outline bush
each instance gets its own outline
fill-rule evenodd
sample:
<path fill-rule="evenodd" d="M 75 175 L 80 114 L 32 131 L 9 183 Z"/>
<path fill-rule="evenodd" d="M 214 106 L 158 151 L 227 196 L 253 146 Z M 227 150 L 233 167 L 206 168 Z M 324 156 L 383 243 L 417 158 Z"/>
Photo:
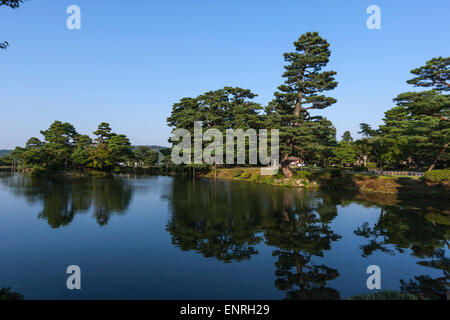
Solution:
<path fill-rule="evenodd" d="M 354 172 L 362 172 L 367 171 L 367 168 L 363 166 L 355 166 L 352 168 Z"/>
<path fill-rule="evenodd" d="M 299 179 L 310 179 L 312 175 L 312 173 L 307 171 L 296 171 L 294 174 L 294 178 Z"/>
<path fill-rule="evenodd" d="M 46 171 L 46 169 L 40 166 L 36 165 L 34 166 L 30 169 L 30 174 L 34 176 L 38 176 L 43 175 Z"/>
<path fill-rule="evenodd" d="M 244 172 L 241 176 L 242 179 L 247 179 L 251 177 L 251 174 L 248 172 Z"/>
<path fill-rule="evenodd" d="M 432 170 L 434 171 L 429 171 L 424 174 L 424 178 L 427 182 L 438 183 L 445 183 L 450 182 L 450 170 Z"/>
<path fill-rule="evenodd" d="M 276 179 L 280 179 L 284 178 L 284 175 L 281 166 L 278 170 L 278 171 L 275 176 Z"/>
<path fill-rule="evenodd" d="M 243 172 L 243 170 L 241 169 L 235 169 L 233 172 L 233 177 L 236 178 L 241 176 Z"/>
<path fill-rule="evenodd" d="M 368 162 L 370 163 L 367 163 L 367 168 L 373 168 L 371 169 L 376 168 L 377 168 L 377 164 L 372 162 Z"/>

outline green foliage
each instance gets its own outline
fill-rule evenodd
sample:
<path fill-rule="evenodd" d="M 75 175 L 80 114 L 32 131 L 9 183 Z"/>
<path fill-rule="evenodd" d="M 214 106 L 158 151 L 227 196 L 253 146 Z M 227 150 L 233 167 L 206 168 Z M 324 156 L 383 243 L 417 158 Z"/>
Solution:
<path fill-rule="evenodd" d="M 56 172 L 67 171 L 71 169 L 99 169 L 105 171 L 111 171 L 118 167 L 121 162 L 126 162 L 133 158 L 132 148 L 128 139 L 125 135 L 119 135 L 111 132 L 109 124 L 105 123 L 100 124 L 98 130 L 93 133 L 97 135 L 94 143 L 88 135 L 79 135 L 71 124 L 55 121 L 48 129 L 40 132 L 44 137 L 44 142 L 35 137 L 30 138 L 26 143 L 24 148 L 17 147 L 7 158 L 14 159 L 19 162 L 21 168 L 26 169 L 33 175 L 39 175 L 46 172 L 51 173 Z"/>
<path fill-rule="evenodd" d="M 337 163 L 341 165 L 348 164 L 353 164 L 356 160 L 357 156 L 357 152 L 355 148 L 351 142 L 343 140 L 333 149 L 333 153 L 334 155 L 333 160 Z"/>
<path fill-rule="evenodd" d="M 377 167 L 377 164 L 372 162 L 368 162 L 370 163 L 367 163 L 367 168 L 373 169 Z"/>
<path fill-rule="evenodd" d="M 37 165 L 33 165 L 33 167 L 29 168 L 29 173 L 34 176 L 38 176 L 42 175 L 46 173 L 46 169 L 44 167 Z"/>
<path fill-rule="evenodd" d="M 200 122 L 203 133 L 209 129 L 215 129 L 220 131 L 225 138 L 226 130 L 235 130 L 239 129 L 246 130 L 251 128 L 256 130 L 262 127 L 264 117 L 257 112 L 263 108 L 258 104 L 252 101 L 257 95 L 247 89 L 228 87 L 221 89 L 207 92 L 194 98 L 184 98 L 173 105 L 171 116 L 167 118 L 167 124 L 175 129 L 184 129 L 188 131 L 192 138 L 194 138 L 194 122 Z M 194 157 L 193 144 L 192 142 L 191 158 L 193 161 Z M 245 156 L 248 160 L 248 147 L 245 149 Z M 209 143 L 204 140 L 202 148 L 206 147 Z M 225 155 L 225 144 L 222 151 Z M 248 141 L 245 141 L 246 145 L 248 146 Z M 235 159 L 237 153 L 235 148 Z M 174 143 L 170 138 L 169 142 Z"/>
<path fill-rule="evenodd" d="M 450 109 L 450 97 L 448 94 L 444 94 L 439 91 L 435 90 L 428 90 L 430 91 L 414 92 L 409 92 L 403 93 L 397 96 L 394 100 L 399 106 L 404 106 L 412 115 L 417 116 L 422 116 L 426 115 L 435 117 L 441 120 L 449 121 Z"/>
<path fill-rule="evenodd" d="M 251 177 L 251 173 L 246 171 L 247 172 L 241 173 L 243 174 L 239 177 L 242 179 L 249 179 Z"/>
<path fill-rule="evenodd" d="M 233 177 L 236 178 L 240 177 L 242 175 L 243 171 L 242 169 L 237 169 L 233 170 Z"/>
<path fill-rule="evenodd" d="M 330 153 L 329 147 L 335 143 L 335 130 L 331 122 L 319 116 L 311 116 L 308 110 L 319 109 L 324 109 L 335 103 L 336 99 L 320 94 L 333 89 L 338 85 L 334 78 L 336 71 L 322 71 L 329 61 L 330 53 L 328 42 L 316 32 L 309 32 L 304 34 L 294 43 L 295 51 L 284 54 L 285 60 L 288 64 L 284 67 L 286 71 L 283 75 L 285 79 L 284 84 L 278 87 L 279 91 L 274 93 L 275 99 L 266 107 L 267 121 L 269 126 L 280 130 L 280 151 L 283 160 L 281 162 L 285 176 L 289 175 L 289 157 L 298 157 L 309 162 L 321 162 L 326 164 Z"/>
<path fill-rule="evenodd" d="M 134 157 L 138 162 L 139 164 L 147 166 L 153 166 L 157 164 L 159 160 L 159 155 L 157 151 L 148 146 L 137 146 L 134 150 Z"/>
<path fill-rule="evenodd" d="M 303 179 L 307 180 L 311 178 L 314 175 L 311 172 L 307 171 L 302 171 L 296 170 L 293 177 L 296 179 Z"/>
<path fill-rule="evenodd" d="M 450 97 L 446 92 L 450 91 L 449 78 L 450 72 L 449 68 L 450 58 L 439 57 L 431 59 L 423 66 L 410 71 L 415 77 L 407 82 L 417 87 L 426 87 L 432 89 L 427 91 L 413 92 L 407 92 L 399 95 L 393 100 L 398 105 L 385 113 L 384 124 L 377 130 L 373 130 L 368 124 L 361 124 L 361 132 L 364 137 L 359 145 L 367 145 L 370 159 L 376 161 L 378 167 L 399 168 L 414 168 L 422 171 L 424 166 L 428 166 L 432 169 L 437 166 L 443 167 L 450 158 L 448 147 L 450 139 L 450 123 L 448 118 L 450 113 Z"/>
<path fill-rule="evenodd" d="M 450 159 L 448 148 L 450 137 L 450 123 L 448 119 L 450 111 L 450 96 L 444 92 L 449 90 L 448 80 L 450 72 L 448 68 L 450 59 L 440 57 L 428 61 L 427 65 L 411 71 L 417 77 L 407 82 L 419 87 L 432 87 L 432 91 L 408 92 L 398 95 L 394 100 L 398 105 L 385 113 L 384 125 L 379 128 L 378 137 L 386 142 L 384 153 L 386 156 L 385 161 L 393 164 L 406 163 L 410 166 L 415 165 L 418 170 L 428 164 L 432 170 L 436 165 L 441 165 Z"/>
<path fill-rule="evenodd" d="M 249 180 L 253 182 L 254 182 L 258 181 L 260 177 L 260 173 L 256 172 L 257 173 L 252 173 L 250 178 Z"/>
<path fill-rule="evenodd" d="M 349 131 L 345 131 L 343 135 L 342 136 L 342 141 L 351 143 L 352 141 L 353 143 L 353 139 L 350 132 Z"/>
<path fill-rule="evenodd" d="M 450 57 L 438 57 L 427 61 L 425 66 L 410 70 L 416 77 L 406 82 L 417 87 L 431 87 L 433 90 L 421 92 L 411 92 L 400 95 L 395 100 L 400 105 L 406 106 L 413 115 L 424 115 L 433 116 L 445 121 L 449 121 L 450 109 L 450 96 L 444 92 L 450 91 Z"/>
<path fill-rule="evenodd" d="M 450 63 L 450 57 L 437 57 L 439 58 L 434 58 L 426 62 L 426 65 L 412 70 L 411 69 L 411 73 L 418 76 L 406 82 L 419 87 L 432 87 L 437 90 L 442 91 L 448 91 L 450 86 L 450 71 L 449 67 Z"/>
<path fill-rule="evenodd" d="M 429 171 L 424 174 L 424 179 L 429 182 L 436 183 L 446 183 L 450 182 L 450 170 L 432 170 L 434 171 Z"/>

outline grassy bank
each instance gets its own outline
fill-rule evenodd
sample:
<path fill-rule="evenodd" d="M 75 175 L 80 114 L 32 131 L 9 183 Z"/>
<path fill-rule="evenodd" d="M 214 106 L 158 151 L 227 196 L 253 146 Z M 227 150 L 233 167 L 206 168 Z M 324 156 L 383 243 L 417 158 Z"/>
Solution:
<path fill-rule="evenodd" d="M 297 171 L 292 178 L 288 179 L 281 174 L 277 174 L 273 176 L 261 176 L 259 168 L 237 168 L 233 169 L 217 169 L 216 176 L 219 179 L 226 179 L 281 186 L 311 188 L 330 190 L 342 190 L 358 192 L 383 194 L 388 195 L 398 195 L 404 197 L 429 197 L 449 200 L 450 194 L 450 185 L 442 183 L 428 183 L 417 177 L 407 177 L 381 176 L 358 174 L 342 174 L 337 170 L 333 170 L 318 172 Z M 204 176 L 214 178 L 215 174 L 213 171 Z"/>

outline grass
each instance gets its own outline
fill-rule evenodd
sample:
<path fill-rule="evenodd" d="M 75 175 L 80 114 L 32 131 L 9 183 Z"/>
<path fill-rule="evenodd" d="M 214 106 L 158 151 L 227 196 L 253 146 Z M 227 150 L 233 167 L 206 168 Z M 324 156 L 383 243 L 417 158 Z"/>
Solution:
<path fill-rule="evenodd" d="M 289 187 L 318 188 L 333 190 L 351 190 L 359 192 L 377 193 L 387 195 L 401 195 L 405 198 L 421 197 L 442 198 L 449 200 L 450 189 L 448 185 L 430 185 L 417 176 L 387 176 L 369 175 L 362 173 L 353 174 L 343 173 L 331 170 L 317 172 L 301 171 L 294 171 L 294 175 L 291 179 L 287 179 L 280 173 L 273 176 L 261 176 L 260 172 L 260 168 L 251 168 L 241 167 L 237 168 L 217 168 L 217 179 L 223 179 L 244 181 Z M 205 176 L 214 178 L 214 169 Z"/>

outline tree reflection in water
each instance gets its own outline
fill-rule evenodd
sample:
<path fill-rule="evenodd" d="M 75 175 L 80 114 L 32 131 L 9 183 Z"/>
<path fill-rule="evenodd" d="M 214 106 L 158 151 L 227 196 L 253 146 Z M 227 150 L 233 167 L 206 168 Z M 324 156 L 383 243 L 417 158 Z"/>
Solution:
<path fill-rule="evenodd" d="M 281 189 L 281 197 L 274 199 L 272 210 L 269 210 L 264 223 L 264 234 L 268 245 L 278 247 L 272 254 L 278 258 L 276 265 L 276 287 L 286 292 L 286 299 L 339 299 L 341 294 L 335 289 L 327 286 L 327 282 L 336 278 L 340 275 L 337 270 L 323 264 L 317 264 L 313 262 L 313 257 L 323 257 L 324 251 L 331 249 L 331 243 L 341 238 L 328 226 L 337 215 L 337 209 L 335 204 L 325 197 L 321 198 L 314 197 L 305 192 L 286 189 Z"/>
<path fill-rule="evenodd" d="M 127 209 L 131 201 L 133 193 L 132 187 L 128 184 L 126 180 L 112 177 L 108 178 L 73 178 L 57 177 L 48 179 L 40 177 L 40 178 L 23 175 L 16 175 L 0 181 L 5 184 L 17 195 L 24 196 L 31 203 L 42 202 L 42 209 L 38 216 L 39 218 L 46 219 L 51 227 L 56 228 L 70 224 L 76 214 L 88 212 L 92 208 L 94 216 L 98 224 L 102 226 L 106 225 L 113 214 L 123 214 Z"/>
<path fill-rule="evenodd" d="M 441 271 L 441 275 L 437 277 L 418 275 L 411 279 L 401 279 L 400 286 L 401 291 L 425 295 L 431 298 L 438 298 L 446 292 L 449 282 L 449 259 L 445 255 L 450 234 L 450 217 L 447 204 L 434 201 L 428 204 L 422 200 L 418 203 L 396 199 L 392 203 L 385 199 L 372 199 L 370 195 L 350 193 L 308 191 L 246 183 L 205 179 L 189 180 L 174 177 L 169 184 L 162 186 L 171 214 L 166 226 L 173 244 L 183 250 L 195 251 L 206 257 L 227 263 L 249 260 L 258 253 L 258 247 L 263 245 L 273 248 L 272 254 L 275 259 L 275 287 L 284 292 L 285 299 L 340 299 L 340 293 L 330 286 L 330 282 L 340 276 L 336 267 L 323 264 L 323 257 L 341 237 L 330 226 L 338 214 L 337 206 L 344 206 L 354 203 L 368 207 L 378 208 L 380 213 L 373 224 L 366 222 L 353 231 L 362 240 L 361 255 L 367 257 L 379 251 L 391 254 L 409 254 L 417 258 L 419 265 Z M 14 193 L 32 203 L 42 204 L 38 217 L 44 219 L 54 228 L 70 224 L 76 214 L 91 212 L 99 225 L 106 225 L 112 215 L 125 213 L 136 189 L 149 186 L 120 178 L 36 178 L 20 175 L 15 175 L 0 179 Z M 154 186 L 156 182 L 148 182 Z"/>
<path fill-rule="evenodd" d="M 258 201 L 257 196 L 243 191 L 244 185 L 237 186 L 219 181 L 209 180 L 203 180 L 192 183 L 186 182 L 178 178 L 172 185 L 172 190 L 168 196 L 172 214 L 166 228 L 172 236 L 172 243 L 182 250 L 193 250 L 202 254 L 206 257 L 213 257 L 224 262 L 240 261 L 246 259 L 257 253 L 255 246 L 263 240 L 259 233 L 261 229 L 261 213 L 267 205 L 267 201 Z"/>
<path fill-rule="evenodd" d="M 450 236 L 450 216 L 447 209 L 429 207 L 426 202 L 419 205 L 410 206 L 406 209 L 398 206 L 381 206 L 378 220 L 372 226 L 367 222 L 355 230 L 354 234 L 368 239 L 367 243 L 361 246 L 363 257 L 367 257 L 378 251 L 387 252 L 391 254 L 402 253 L 409 250 L 412 255 L 421 259 L 417 264 L 442 271 L 442 277 L 432 278 L 427 275 L 419 275 L 409 280 L 400 279 L 400 288 L 404 292 L 420 294 L 427 298 L 436 298 L 443 297 L 449 288 L 450 272 L 450 259 L 445 256 L 445 248 L 450 249 L 448 240 Z"/>
<path fill-rule="evenodd" d="M 276 287 L 286 292 L 286 299 L 328 299 L 339 298 L 339 292 L 332 288 L 327 287 L 327 282 L 340 276 L 338 271 L 322 264 L 318 265 L 312 262 L 313 256 L 322 257 L 324 251 L 330 249 L 331 243 L 340 237 L 330 229 L 329 224 L 337 215 L 336 205 L 324 198 L 320 199 L 310 196 L 306 192 L 295 190 L 262 186 L 253 192 L 252 185 L 241 183 L 233 183 L 210 180 L 199 180 L 192 183 L 178 181 L 174 183 L 169 197 L 172 214 L 166 229 L 171 233 L 173 244 L 184 250 L 193 250 L 202 254 L 206 257 L 212 257 L 225 262 L 240 261 L 246 259 L 257 253 L 256 245 L 265 239 L 267 245 L 277 247 L 272 254 L 278 258 L 276 265 Z"/>

